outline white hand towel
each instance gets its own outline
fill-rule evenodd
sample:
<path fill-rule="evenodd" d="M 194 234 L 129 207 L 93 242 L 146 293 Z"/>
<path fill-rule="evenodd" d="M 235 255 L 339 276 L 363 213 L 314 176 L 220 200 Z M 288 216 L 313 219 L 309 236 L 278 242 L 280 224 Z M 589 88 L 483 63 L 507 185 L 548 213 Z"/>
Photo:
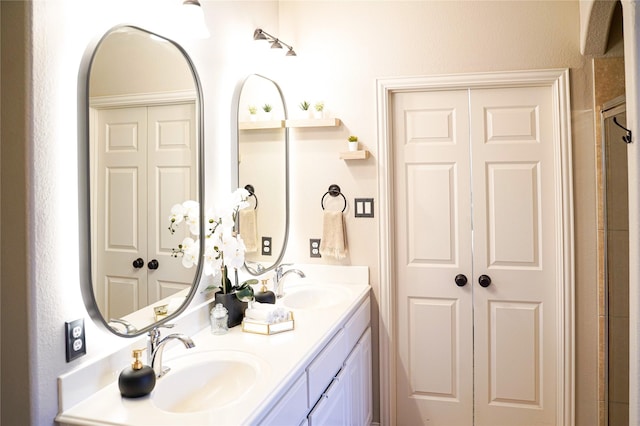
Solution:
<path fill-rule="evenodd" d="M 289 317 L 289 312 L 282 307 L 276 306 L 272 304 L 261 304 L 257 302 L 254 302 L 252 308 L 245 309 L 245 318 L 252 320 L 256 320 L 270 324 L 281 322 L 287 320 Z"/>
<path fill-rule="evenodd" d="M 323 217 L 323 233 L 320 246 L 320 252 L 322 256 L 331 257 L 340 260 L 346 258 L 347 252 L 346 226 L 342 211 L 329 211 L 325 210 Z"/>
<path fill-rule="evenodd" d="M 239 211 L 239 231 L 246 248 L 246 253 L 252 253 L 258 251 L 257 223 L 256 216 L 256 210 L 252 208 L 246 208 Z"/>

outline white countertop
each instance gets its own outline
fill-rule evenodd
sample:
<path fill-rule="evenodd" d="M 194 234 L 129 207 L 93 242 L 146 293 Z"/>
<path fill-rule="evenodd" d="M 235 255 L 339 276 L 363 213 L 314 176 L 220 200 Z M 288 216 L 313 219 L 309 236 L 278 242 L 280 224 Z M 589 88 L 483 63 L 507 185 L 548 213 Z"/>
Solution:
<path fill-rule="evenodd" d="M 371 286 L 364 284 L 325 282 L 313 277 L 303 280 L 292 280 L 285 284 L 285 291 L 293 291 L 301 286 L 337 287 L 344 296 L 335 305 L 319 309 L 301 309 L 293 310 L 295 318 L 295 330 L 273 335 L 261 335 L 241 332 L 241 326 L 234 327 L 225 335 L 217 336 L 210 333 L 209 326 L 192 336 L 196 347 L 187 351 L 179 342 L 168 345 L 162 364 L 171 366 L 173 358 L 178 367 L 166 375 L 179 374 L 182 363 L 177 359 L 198 354 L 199 360 L 207 356 L 206 351 L 240 352 L 239 356 L 247 356 L 259 360 L 259 375 L 253 386 L 241 397 L 223 406 L 203 411 L 184 413 L 175 413 L 162 410 L 154 403 L 153 395 L 135 399 L 127 399 L 120 396 L 117 381 L 110 384 L 60 414 L 56 420 L 64 424 L 87 425 L 221 425 L 252 424 L 260 419 L 286 392 L 290 384 L 304 371 L 304 367 L 309 363 L 368 295 Z M 157 388 L 164 378 L 159 378 Z"/>

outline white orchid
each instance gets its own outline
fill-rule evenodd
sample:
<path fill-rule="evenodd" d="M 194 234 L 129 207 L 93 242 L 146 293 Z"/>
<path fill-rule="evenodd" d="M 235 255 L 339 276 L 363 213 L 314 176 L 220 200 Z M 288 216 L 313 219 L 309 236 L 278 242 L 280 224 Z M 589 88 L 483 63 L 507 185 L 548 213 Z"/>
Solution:
<path fill-rule="evenodd" d="M 213 212 L 207 214 L 205 249 L 203 255 L 203 273 L 208 276 L 213 275 L 222 269 L 223 273 L 223 283 L 227 282 L 226 269 L 231 268 L 237 269 L 243 266 L 246 248 L 242 239 L 235 231 L 235 223 L 239 210 L 248 206 L 247 200 L 249 193 L 245 188 L 238 188 L 222 201 Z M 199 206 L 198 202 L 190 200 L 180 204 L 174 205 L 171 210 L 169 231 L 173 234 L 177 226 L 184 221 L 189 227 L 190 232 L 195 236 L 199 235 Z M 183 256 L 182 263 L 184 267 L 189 268 L 198 263 L 199 241 L 191 238 L 186 238 L 178 248 L 173 250 L 173 257 Z M 227 291 L 226 286 L 223 285 L 223 291 Z"/>
<path fill-rule="evenodd" d="M 191 199 L 180 204 L 176 204 L 171 208 L 169 220 L 170 224 L 169 229 L 172 234 L 175 233 L 175 226 L 184 221 L 189 227 L 190 232 L 195 235 L 199 235 L 199 203 Z"/>

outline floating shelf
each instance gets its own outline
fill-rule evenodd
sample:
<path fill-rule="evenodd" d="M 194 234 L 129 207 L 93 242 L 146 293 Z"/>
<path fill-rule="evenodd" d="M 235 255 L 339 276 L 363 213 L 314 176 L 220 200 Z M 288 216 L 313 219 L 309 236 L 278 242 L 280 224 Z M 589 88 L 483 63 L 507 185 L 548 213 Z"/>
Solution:
<path fill-rule="evenodd" d="M 369 151 L 367 150 L 360 150 L 358 151 L 354 151 L 340 152 L 340 158 L 344 160 L 359 159 L 367 159 L 369 156 Z"/>
<path fill-rule="evenodd" d="M 340 126 L 341 122 L 339 118 L 330 118 L 328 119 L 298 119 L 286 120 L 285 123 L 286 127 L 294 128 L 313 127 L 335 127 Z"/>
<path fill-rule="evenodd" d="M 264 121 L 245 121 L 239 122 L 239 129 L 244 130 L 274 129 L 284 128 L 285 124 L 285 120 L 266 120 Z"/>

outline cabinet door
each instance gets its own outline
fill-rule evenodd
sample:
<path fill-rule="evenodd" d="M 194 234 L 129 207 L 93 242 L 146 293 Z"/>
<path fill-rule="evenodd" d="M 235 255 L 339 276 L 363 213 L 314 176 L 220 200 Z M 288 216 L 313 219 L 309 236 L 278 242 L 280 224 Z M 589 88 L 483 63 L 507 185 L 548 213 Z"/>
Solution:
<path fill-rule="evenodd" d="M 350 416 L 349 412 L 347 391 L 348 389 L 348 379 L 342 370 L 336 377 L 326 391 L 321 397 L 319 401 L 311 412 L 308 417 L 310 426 L 341 426 L 350 425 L 349 420 Z"/>
<path fill-rule="evenodd" d="M 288 424 L 296 424 L 301 421 L 306 424 L 306 415 L 308 411 L 307 398 L 307 382 L 306 375 L 304 372 L 290 387 L 286 395 L 279 401 L 275 405 L 275 406 L 259 424 L 262 426 L 278 426 Z"/>
<path fill-rule="evenodd" d="M 346 424 L 354 426 L 363 426 L 368 425 L 372 422 L 371 356 L 371 335 L 370 328 L 368 328 L 345 362 L 344 370 L 344 374 L 346 378 L 347 394 L 348 401 L 347 408 L 349 420 Z"/>

